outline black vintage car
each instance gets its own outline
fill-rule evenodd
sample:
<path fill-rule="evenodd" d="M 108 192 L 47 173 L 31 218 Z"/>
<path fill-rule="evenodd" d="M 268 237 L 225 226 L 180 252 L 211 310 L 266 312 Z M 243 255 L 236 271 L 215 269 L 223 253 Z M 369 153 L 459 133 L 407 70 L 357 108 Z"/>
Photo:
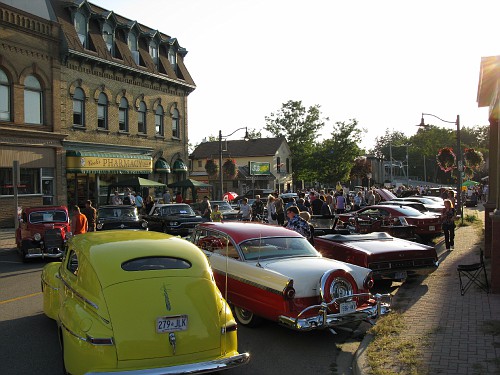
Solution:
<path fill-rule="evenodd" d="M 114 229 L 139 229 L 148 230 L 148 222 L 145 220 L 139 217 L 137 208 L 135 206 L 125 205 L 106 205 L 98 207 L 98 215 L 96 229 L 98 231 Z"/>
<path fill-rule="evenodd" d="M 197 224 L 206 221 L 201 216 L 197 215 L 189 205 L 181 203 L 175 204 L 156 204 L 148 214 L 142 217 L 148 221 L 149 229 L 175 235 L 186 236 L 192 232 Z"/>

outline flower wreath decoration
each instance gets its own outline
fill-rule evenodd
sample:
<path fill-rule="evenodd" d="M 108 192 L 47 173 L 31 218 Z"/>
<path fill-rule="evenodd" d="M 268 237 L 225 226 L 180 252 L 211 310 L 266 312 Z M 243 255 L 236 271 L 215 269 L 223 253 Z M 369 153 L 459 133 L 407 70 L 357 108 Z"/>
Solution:
<path fill-rule="evenodd" d="M 451 148 L 441 148 L 436 156 L 437 163 L 441 170 L 445 172 L 447 172 L 451 171 L 455 168 L 456 156 Z"/>
<path fill-rule="evenodd" d="M 207 173 L 209 176 L 213 176 L 217 174 L 218 170 L 218 166 L 213 159 L 207 159 L 205 166 L 205 169 Z"/>
<path fill-rule="evenodd" d="M 472 148 L 465 148 L 464 151 L 464 159 L 466 166 L 471 167 L 469 168 L 475 169 L 479 168 L 483 161 L 483 156 L 481 152 L 477 151 Z"/>
<path fill-rule="evenodd" d="M 228 159 L 224 162 L 223 166 L 223 170 L 225 175 L 231 178 L 232 178 L 236 177 L 237 173 L 237 169 L 235 160 L 233 159 Z"/>

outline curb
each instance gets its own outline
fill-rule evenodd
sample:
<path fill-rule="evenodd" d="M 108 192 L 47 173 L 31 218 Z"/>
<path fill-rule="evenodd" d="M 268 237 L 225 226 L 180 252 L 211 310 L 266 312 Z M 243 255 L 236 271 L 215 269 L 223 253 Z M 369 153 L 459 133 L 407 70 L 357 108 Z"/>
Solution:
<path fill-rule="evenodd" d="M 366 334 L 355 353 L 352 366 L 352 371 L 354 375 L 362 375 L 370 373 L 370 367 L 368 363 L 366 352 L 367 349 L 374 337 L 372 334 Z"/>

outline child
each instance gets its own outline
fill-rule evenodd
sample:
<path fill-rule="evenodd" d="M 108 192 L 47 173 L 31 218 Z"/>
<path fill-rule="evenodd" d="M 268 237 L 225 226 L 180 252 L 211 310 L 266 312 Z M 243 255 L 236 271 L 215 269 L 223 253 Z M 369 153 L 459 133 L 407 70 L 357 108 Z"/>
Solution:
<path fill-rule="evenodd" d="M 223 216 L 221 212 L 219 210 L 219 205 L 217 204 L 216 203 L 213 207 L 213 209 L 210 215 L 211 220 L 214 222 L 222 222 Z"/>

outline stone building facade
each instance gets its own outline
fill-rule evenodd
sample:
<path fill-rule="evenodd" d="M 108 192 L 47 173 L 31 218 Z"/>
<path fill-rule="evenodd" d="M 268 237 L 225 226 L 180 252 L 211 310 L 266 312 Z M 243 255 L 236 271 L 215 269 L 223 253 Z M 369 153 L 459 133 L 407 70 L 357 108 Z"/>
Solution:
<path fill-rule="evenodd" d="M 49 199 L 41 189 L 28 197 L 21 194 L 20 205 L 45 204 L 83 205 L 88 198 L 99 204 L 105 204 L 109 186 L 135 175 L 167 184 L 185 178 L 186 172 L 188 133 L 187 98 L 196 86 L 184 64 L 184 58 L 187 52 L 174 38 L 84 0 L 53 0 L 21 5 L 26 9 L 15 9 L 16 2 L 12 0 L 0 4 L 2 12 L 1 26 L 3 50 L 0 56 L 0 68 L 6 77 L 0 84 L 9 90 L 1 99 L 0 108 L 7 106 L 12 109 L 6 114 L 0 113 L 0 130 L 3 144 L 0 156 L 1 168 L 12 168 L 12 156 L 25 145 L 31 153 L 36 147 L 45 149 L 40 162 L 42 185 L 46 174 L 53 179 L 53 196 Z M 22 98 L 27 90 L 24 78 L 31 74 L 39 80 L 39 88 L 31 89 L 43 97 L 42 121 L 32 114 L 40 124 L 32 124 L 33 120 L 26 122 L 23 116 Z M 23 135 L 23 142 L 10 138 L 5 141 L 3 135 L 18 136 Z M 35 19 L 35 23 L 24 21 L 12 13 Z M 0 199 L 8 199 L 10 191 L 1 191 Z M 46 30 L 37 34 L 32 28 Z M 1 226 L 11 221 L 6 217 Z M 143 194 L 155 193 L 146 189 Z M 37 142 L 27 142 L 26 138 Z M 9 102 L 6 106 L 4 96 Z"/>

